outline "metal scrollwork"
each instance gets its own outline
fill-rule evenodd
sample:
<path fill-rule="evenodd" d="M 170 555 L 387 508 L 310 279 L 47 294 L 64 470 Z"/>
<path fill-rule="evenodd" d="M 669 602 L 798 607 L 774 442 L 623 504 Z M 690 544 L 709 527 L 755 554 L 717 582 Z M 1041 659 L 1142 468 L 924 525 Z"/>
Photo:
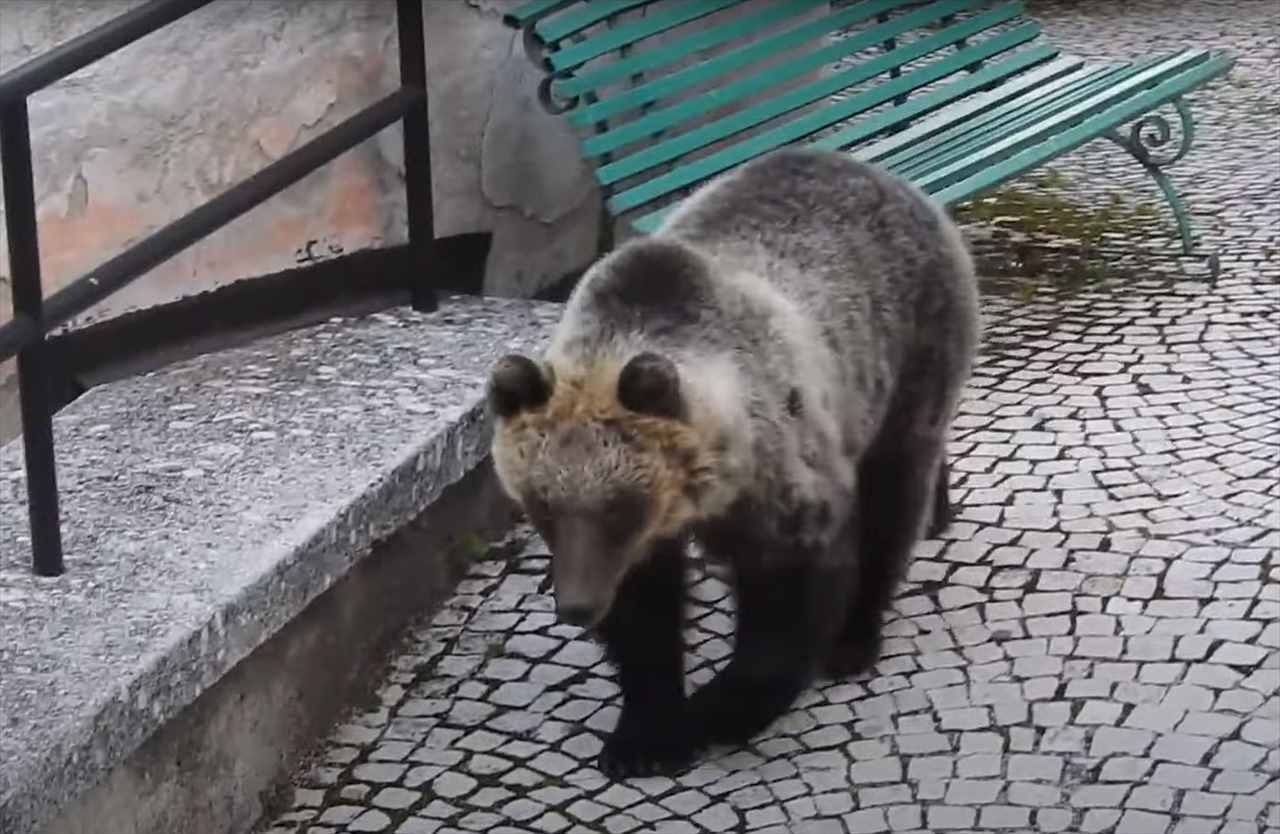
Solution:
<path fill-rule="evenodd" d="M 565 69 L 556 72 L 551 62 L 546 56 L 548 45 L 536 30 L 537 19 L 527 21 L 522 30 L 522 39 L 524 51 L 531 62 L 536 66 L 544 68 L 548 73 L 540 80 L 537 91 L 538 100 L 544 111 L 551 115 L 561 115 L 577 107 L 581 100 L 581 96 L 575 95 L 567 98 L 559 97 L 552 91 L 555 84 L 572 76 L 572 71 Z M 580 33 L 571 38 L 576 43 L 581 43 L 586 37 Z"/>
<path fill-rule="evenodd" d="M 1105 136 L 1132 155 L 1147 170 L 1163 193 L 1175 217 L 1184 254 L 1192 254 L 1195 242 L 1186 208 L 1172 183 L 1161 169 L 1175 163 L 1189 151 L 1194 137 L 1194 128 L 1191 113 L 1181 98 L 1172 101 L 1180 120 L 1180 141 L 1174 153 L 1161 152 L 1171 141 L 1173 132 L 1167 119 L 1155 113 L 1146 114 L 1132 125 L 1127 138 L 1114 130 L 1108 131 Z"/>
<path fill-rule="evenodd" d="M 1194 136 L 1194 125 L 1189 111 L 1182 99 L 1176 99 L 1172 102 L 1180 120 L 1179 141 L 1177 148 L 1172 154 L 1159 152 L 1170 142 L 1173 132 L 1168 120 L 1160 114 L 1150 113 L 1142 117 L 1131 126 L 1127 142 L 1128 148 L 1141 163 L 1156 167 L 1167 167 L 1179 161 L 1190 149 Z"/>
<path fill-rule="evenodd" d="M 569 73 L 561 71 L 548 74 L 540 80 L 537 91 L 538 100 L 544 111 L 552 115 L 560 115 L 576 107 L 581 99 L 577 96 L 567 99 L 557 98 L 551 89 L 555 82 L 568 77 Z M 536 19 L 527 22 L 522 29 L 522 44 L 527 57 L 534 65 L 550 70 L 551 66 L 546 57 L 546 44 L 536 31 Z"/>
<path fill-rule="evenodd" d="M 555 81 L 563 79 L 568 76 L 557 73 L 557 74 L 544 76 L 541 80 L 538 87 L 538 96 L 540 104 L 546 112 L 552 115 L 560 115 L 576 107 L 580 100 L 579 96 L 575 95 L 568 99 L 557 99 L 552 90 L 552 86 Z"/>
<path fill-rule="evenodd" d="M 544 45 L 535 30 L 536 20 L 529 20 L 522 28 L 522 46 L 529 61 L 535 66 L 542 66 L 544 61 Z"/>

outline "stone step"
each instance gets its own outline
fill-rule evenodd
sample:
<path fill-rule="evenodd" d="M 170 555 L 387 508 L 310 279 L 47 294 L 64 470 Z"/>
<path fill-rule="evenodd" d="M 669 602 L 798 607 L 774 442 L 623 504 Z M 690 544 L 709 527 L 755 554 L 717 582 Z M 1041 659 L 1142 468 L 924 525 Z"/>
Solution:
<path fill-rule="evenodd" d="M 336 319 L 92 389 L 57 415 L 54 425 L 67 573 L 52 580 L 31 575 L 21 442 L 0 449 L 0 831 L 15 834 L 44 830 L 63 807 L 99 783 L 158 731 L 358 566 L 376 544 L 421 515 L 444 491 L 486 460 L 489 431 L 483 408 L 483 384 L 492 361 L 509 350 L 536 351 L 549 335 L 560 307 L 517 300 L 447 297 L 431 315 L 400 308 L 355 319 Z"/>

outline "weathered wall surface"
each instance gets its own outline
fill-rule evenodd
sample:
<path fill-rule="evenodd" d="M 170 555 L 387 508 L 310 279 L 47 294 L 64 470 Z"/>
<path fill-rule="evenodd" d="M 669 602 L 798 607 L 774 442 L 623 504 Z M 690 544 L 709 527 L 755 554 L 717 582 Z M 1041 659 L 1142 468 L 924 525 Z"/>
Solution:
<path fill-rule="evenodd" d="M 34 96 L 30 102 L 44 281 L 47 294 L 254 172 L 397 86 L 398 57 L 393 0 L 217 0 L 208 6 Z M 543 113 L 536 104 L 536 76 L 500 16 L 517 0 L 431 0 L 425 4 L 437 234 L 493 230 L 495 238 L 486 277 L 486 290 L 503 295 L 526 295 L 588 261 L 594 251 L 600 203 L 589 172 L 573 152 L 572 138 L 560 120 Z M 344 251 L 403 242 L 405 234 L 401 129 L 395 125 L 145 276 L 82 317 L 86 322 Z M 0 72 L 11 68 L 140 4 L 138 0 L 0 0 Z M 0 321 L 10 317 L 6 253 L 0 255 Z"/>

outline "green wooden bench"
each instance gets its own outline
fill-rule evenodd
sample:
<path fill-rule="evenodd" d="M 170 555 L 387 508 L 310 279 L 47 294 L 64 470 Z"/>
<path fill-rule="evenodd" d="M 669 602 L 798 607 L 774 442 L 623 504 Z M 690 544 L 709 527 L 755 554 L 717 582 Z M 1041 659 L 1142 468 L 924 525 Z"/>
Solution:
<path fill-rule="evenodd" d="M 646 234 L 701 181 L 777 147 L 800 142 L 826 149 L 840 149 L 901 174 L 946 206 L 964 202 L 1096 138 L 1106 137 L 1130 153 L 1156 181 L 1174 212 L 1185 255 L 1193 255 L 1195 243 L 1184 204 L 1163 170 L 1189 151 L 1194 125 L 1182 96 L 1230 70 L 1235 58 L 1220 50 L 1185 50 L 1119 63 L 1097 64 L 1063 54 L 1045 39 L 1020 2 L 992 3 L 979 0 L 864 0 L 832 8 L 825 0 L 777 0 L 726 15 L 739 0 L 535 0 L 506 15 L 506 24 L 522 30 L 526 53 L 546 71 L 539 92 L 544 109 L 564 115 L 581 133 L 581 148 L 605 193 L 608 213 Z M 1171 102 L 1181 122 L 1177 144 L 1168 120 L 1152 111 Z M 1209 255 L 1210 272 L 1217 274 L 1217 255 Z"/>

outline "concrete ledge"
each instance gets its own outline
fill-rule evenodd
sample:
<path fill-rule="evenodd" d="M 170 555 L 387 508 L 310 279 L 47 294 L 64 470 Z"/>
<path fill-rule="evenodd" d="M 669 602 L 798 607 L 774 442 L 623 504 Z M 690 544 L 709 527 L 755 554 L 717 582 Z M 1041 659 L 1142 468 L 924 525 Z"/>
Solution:
<path fill-rule="evenodd" d="M 486 370 L 502 352 L 539 349 L 558 316 L 559 307 L 514 300 L 445 298 L 438 312 L 427 315 L 401 310 L 290 332 L 250 346 L 201 357 L 93 390 L 64 410 L 55 421 L 68 574 L 53 580 L 30 575 L 21 447 L 13 442 L 0 452 L 0 832 L 20 834 L 39 830 L 73 799 L 80 797 L 359 563 L 376 543 L 401 529 L 484 459 L 489 438 L 481 399 Z"/>
<path fill-rule="evenodd" d="M 512 529 L 516 516 L 486 462 L 443 491 L 423 514 L 386 540 L 376 543 L 370 553 L 298 615 L 157 731 L 93 787 L 64 805 L 42 834 L 248 834 L 260 818 L 273 816 L 295 799 L 287 780 L 353 704 L 376 704 L 387 654 L 412 620 L 430 618 L 446 600 L 469 567 L 486 552 L 478 545 Z"/>

